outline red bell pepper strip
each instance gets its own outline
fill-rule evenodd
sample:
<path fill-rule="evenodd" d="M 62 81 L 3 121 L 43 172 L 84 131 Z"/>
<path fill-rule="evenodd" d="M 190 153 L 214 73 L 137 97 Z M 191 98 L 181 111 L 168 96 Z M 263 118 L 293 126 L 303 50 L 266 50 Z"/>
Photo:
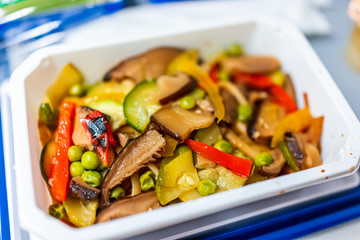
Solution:
<path fill-rule="evenodd" d="M 291 113 L 297 110 L 297 106 L 295 102 L 287 93 L 283 88 L 278 85 L 274 84 L 269 88 L 269 91 L 273 97 L 274 99 L 274 103 L 284 107 L 287 113 Z"/>
<path fill-rule="evenodd" d="M 261 90 L 266 90 L 273 85 L 271 78 L 267 76 L 263 75 L 258 75 L 243 73 L 239 72 L 235 74 L 234 75 L 234 80 L 245 84 L 250 87 L 252 87 Z"/>
<path fill-rule="evenodd" d="M 94 111 L 94 112 L 90 114 L 84 119 L 80 119 L 80 121 L 93 145 L 95 146 L 97 152 L 104 163 L 108 166 L 109 166 L 109 152 L 110 144 L 114 146 L 115 148 L 116 142 L 116 141 L 113 136 L 111 129 L 108 122 L 103 114 L 99 111 Z M 102 121 L 106 129 L 106 131 L 102 132 L 102 133 L 95 137 L 90 133 L 89 128 L 89 121 L 93 121 L 91 120 L 96 119 L 98 118 L 102 118 Z M 106 146 L 104 146 L 100 143 L 99 139 L 104 139 L 106 144 Z"/>
<path fill-rule="evenodd" d="M 213 82 L 217 83 L 219 82 L 219 78 L 220 64 L 218 63 L 214 64 L 213 64 L 209 72 L 209 74 L 210 78 L 214 81 Z"/>
<path fill-rule="evenodd" d="M 242 158 L 223 152 L 211 146 L 197 141 L 191 140 L 185 140 L 185 142 L 189 148 L 190 148 L 195 152 L 212 161 L 224 167 L 229 169 L 237 175 L 242 176 L 249 177 L 251 172 L 252 166 L 252 161 L 247 159 Z"/>
<path fill-rule="evenodd" d="M 67 196 L 67 192 L 69 181 L 69 162 L 67 154 L 68 150 L 72 143 L 72 139 L 71 137 L 73 129 L 73 121 L 75 114 L 76 104 L 71 102 L 63 102 L 60 107 L 60 112 L 58 126 L 58 136 L 56 154 L 53 159 L 52 162 L 51 176 L 49 179 L 49 184 L 51 187 L 52 194 L 55 199 L 59 201 L 65 201 Z"/>

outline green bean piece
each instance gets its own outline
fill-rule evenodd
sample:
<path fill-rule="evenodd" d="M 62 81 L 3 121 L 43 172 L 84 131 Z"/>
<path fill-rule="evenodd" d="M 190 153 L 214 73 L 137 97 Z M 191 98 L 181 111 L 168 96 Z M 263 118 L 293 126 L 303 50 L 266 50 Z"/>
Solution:
<path fill-rule="evenodd" d="M 244 104 L 246 105 L 240 105 L 238 108 L 238 119 L 243 122 L 244 122 L 248 121 L 251 117 L 253 113 L 253 111 L 250 105 L 248 104 Z"/>
<path fill-rule="evenodd" d="M 93 170 L 97 168 L 100 162 L 100 159 L 97 153 L 90 151 L 88 151 L 84 153 L 81 158 L 81 163 L 85 169 L 89 170 Z"/>
<path fill-rule="evenodd" d="M 229 56 L 236 57 L 241 56 L 243 53 L 243 48 L 240 44 L 236 43 L 232 43 L 234 44 L 231 44 L 229 48 L 226 50 L 228 51 L 226 51 Z"/>
<path fill-rule="evenodd" d="M 215 193 L 216 189 L 216 184 L 212 181 L 209 179 L 205 179 L 200 181 L 197 187 L 198 192 L 202 195 L 204 196 Z"/>
<path fill-rule="evenodd" d="M 76 84 L 72 86 L 71 87 L 69 91 L 69 94 L 72 96 L 83 96 L 85 93 L 85 88 L 83 84 Z"/>
<path fill-rule="evenodd" d="M 272 158 L 271 154 L 270 154 L 266 152 L 262 152 L 260 153 L 255 157 L 254 161 L 256 166 L 258 167 L 265 166 L 269 166 L 272 162 L 273 161 Z"/>
<path fill-rule="evenodd" d="M 101 176 L 99 172 L 95 171 L 86 171 L 82 174 L 82 178 L 85 182 L 94 187 L 96 187 L 100 186 L 102 177 Z"/>
<path fill-rule="evenodd" d="M 293 171 L 297 172 L 299 169 L 296 163 L 296 161 L 294 157 L 289 150 L 284 140 L 282 140 L 279 144 L 280 148 L 287 163 Z"/>
<path fill-rule="evenodd" d="M 74 146 L 76 145 L 72 146 L 68 149 L 68 157 L 70 161 L 71 162 L 80 161 L 83 154 L 83 148 L 79 146 Z"/>
<path fill-rule="evenodd" d="M 143 191 L 147 191 L 155 187 L 155 185 L 154 178 L 155 178 L 154 174 L 150 171 L 145 171 L 140 177 L 141 190 Z"/>
<path fill-rule="evenodd" d="M 232 154 L 233 150 L 232 146 L 228 141 L 224 140 L 221 140 L 216 143 L 215 143 L 214 147 L 221 151 L 225 152 L 230 154 L 231 152 Z"/>
<path fill-rule="evenodd" d="M 65 215 L 65 209 L 63 205 L 61 204 L 53 204 L 51 205 L 50 205 L 48 209 L 49 213 L 49 215 L 58 219 L 62 219 Z"/>
<path fill-rule="evenodd" d="M 197 88 L 193 90 L 188 96 L 192 97 L 194 100 L 198 100 L 206 98 L 205 97 L 205 91 L 199 88 Z"/>
<path fill-rule="evenodd" d="M 73 162 L 72 164 L 71 162 L 70 169 L 70 173 L 72 177 L 80 176 L 84 173 L 85 169 L 84 168 L 80 162 Z"/>
<path fill-rule="evenodd" d="M 180 101 L 180 106 L 185 109 L 189 109 L 187 110 L 194 108 L 196 103 L 195 102 L 194 98 L 193 98 L 189 96 L 187 96 L 183 97 Z"/>
<path fill-rule="evenodd" d="M 119 187 L 116 187 L 111 191 L 110 198 L 113 199 L 117 200 L 123 198 L 125 195 L 125 190 L 121 187 L 117 186 Z"/>

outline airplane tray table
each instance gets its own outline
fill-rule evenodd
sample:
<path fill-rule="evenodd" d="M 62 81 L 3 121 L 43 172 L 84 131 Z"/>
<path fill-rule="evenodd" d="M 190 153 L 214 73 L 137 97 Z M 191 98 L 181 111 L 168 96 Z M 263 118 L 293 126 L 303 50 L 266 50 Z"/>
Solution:
<path fill-rule="evenodd" d="M 300 237 L 350 220 L 360 216 L 360 185 L 359 173 L 350 176 L 289 193 L 252 203 L 197 219 L 135 237 L 134 239 L 164 239 L 185 238 L 208 239 L 228 239 L 232 238 L 243 239 L 286 239 Z M 351 31 L 351 23 L 344 14 L 340 15 L 338 10 L 339 4 L 342 10 L 347 2 L 335 1 L 333 10 L 325 12 L 333 27 L 333 35 L 325 38 L 309 38 L 311 43 L 334 78 L 358 116 L 360 112 L 356 98 L 356 85 L 360 84 L 358 80 L 359 74 L 349 68 L 345 63 L 344 57 L 345 47 Z M 16 209 L 16 193 L 14 186 L 14 170 L 12 161 L 7 161 L 4 166 L 3 158 L 12 159 L 13 150 L 11 145 L 12 139 L 10 109 L 9 101 L 6 90 L 6 81 L 1 86 L 1 121 L 2 125 L 0 143 L 0 185 L 0 210 L 1 216 L 0 221 L 1 225 L 0 232 L 1 239 L 38 239 L 37 237 L 26 232 L 20 228 L 17 216 L 19 214 Z M 5 172 L 5 167 L 12 170 Z M 335 51 L 329 51 L 330 47 Z"/>

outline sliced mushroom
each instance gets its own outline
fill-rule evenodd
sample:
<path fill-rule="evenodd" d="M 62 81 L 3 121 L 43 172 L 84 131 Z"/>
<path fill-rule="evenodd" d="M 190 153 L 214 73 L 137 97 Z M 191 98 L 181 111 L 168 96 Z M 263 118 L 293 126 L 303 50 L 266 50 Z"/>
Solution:
<path fill-rule="evenodd" d="M 100 190 L 94 187 L 93 187 L 85 182 L 83 180 L 81 176 L 77 176 L 72 178 L 70 184 L 69 189 L 72 194 L 78 198 L 80 198 L 91 201 L 92 200 L 94 200 L 99 195 L 100 191 Z"/>
<path fill-rule="evenodd" d="M 88 150 L 92 150 L 93 148 L 91 141 L 84 128 L 80 121 L 80 119 L 84 119 L 87 115 L 92 113 L 94 110 L 88 107 L 84 106 L 78 106 L 76 110 L 76 114 L 74 120 L 74 127 L 73 131 L 72 138 L 74 145 L 80 146 Z"/>
<path fill-rule="evenodd" d="M 281 171 L 285 163 L 286 162 L 280 149 L 278 148 L 273 151 L 272 152 L 273 162 L 268 166 L 262 166 L 259 171 L 260 174 L 267 176 L 271 176 L 278 175 Z"/>
<path fill-rule="evenodd" d="M 304 169 L 306 169 L 322 165 L 322 162 L 320 154 L 317 148 L 313 144 L 307 143 L 304 145 L 306 155 L 305 160 L 303 166 Z"/>
<path fill-rule="evenodd" d="M 197 82 L 192 78 L 187 75 L 182 73 L 179 73 L 174 76 L 170 76 L 164 75 L 158 78 L 157 82 L 158 90 L 155 97 L 159 102 L 160 104 L 164 105 L 181 97 L 192 91 L 197 86 Z"/>
<path fill-rule="evenodd" d="M 113 163 L 109 169 L 106 175 L 102 184 L 101 190 L 100 203 L 100 207 L 103 208 L 109 205 L 110 201 L 109 197 L 109 193 L 112 188 L 122 183 L 122 181 L 129 177 L 149 162 L 154 161 L 158 157 L 160 157 L 160 153 L 165 146 L 165 139 L 158 132 L 154 130 L 150 130 L 145 133 L 144 134 L 128 143 L 122 150 Z"/>
<path fill-rule="evenodd" d="M 224 137 L 234 146 L 238 149 L 245 153 L 246 155 L 252 159 L 253 159 L 261 152 L 268 152 L 271 150 L 270 149 L 264 146 L 250 144 L 245 141 L 236 135 L 232 130 L 229 130 L 225 132 Z"/>
<path fill-rule="evenodd" d="M 225 110 L 225 116 L 223 120 L 228 123 L 232 123 L 237 117 L 237 110 L 238 104 L 236 99 L 228 90 L 224 89 L 220 89 L 220 94 L 223 99 L 224 104 Z"/>
<path fill-rule="evenodd" d="M 209 98 L 208 96 L 204 99 L 200 99 L 196 100 L 196 105 L 202 110 L 206 112 L 214 113 L 215 112 L 215 108 L 213 104 Z"/>
<path fill-rule="evenodd" d="M 161 207 L 157 197 L 156 193 L 152 191 L 153 192 L 143 193 L 134 197 L 128 198 L 115 202 L 106 208 L 101 211 L 98 215 L 95 223 L 100 223 L 119 218 L 124 217 L 151 210 L 156 209 Z"/>
<path fill-rule="evenodd" d="M 275 128 L 278 123 L 286 114 L 284 108 L 280 107 L 279 105 L 273 104 L 267 101 L 263 102 L 256 102 L 253 116 L 248 125 L 248 134 L 251 139 L 257 143 L 262 144 L 268 145 L 269 144 L 274 133 Z"/>
<path fill-rule="evenodd" d="M 165 133 L 171 137 L 181 142 L 185 140 L 189 136 L 192 131 L 197 129 L 209 127 L 214 121 L 214 115 L 208 112 L 202 111 L 200 110 L 198 114 L 197 111 L 189 111 L 184 109 L 179 106 L 169 108 L 165 108 L 160 110 L 152 116 L 152 121 Z"/>
<path fill-rule="evenodd" d="M 104 81 L 114 80 L 115 81 L 120 81 L 126 78 L 133 79 L 136 83 L 146 79 L 156 78 L 164 74 L 165 74 L 168 64 L 178 55 L 183 52 L 183 49 L 176 48 L 170 47 L 160 47 L 158 48 L 152 49 L 140 55 L 126 59 L 110 70 L 104 77 Z"/>
<path fill-rule="evenodd" d="M 223 68 L 228 72 L 233 73 L 237 72 L 241 72 L 251 74 L 269 74 L 279 69 L 281 65 L 280 64 L 279 60 L 273 57 L 265 56 L 243 56 L 241 57 L 234 57 L 224 58 L 221 63 Z"/>

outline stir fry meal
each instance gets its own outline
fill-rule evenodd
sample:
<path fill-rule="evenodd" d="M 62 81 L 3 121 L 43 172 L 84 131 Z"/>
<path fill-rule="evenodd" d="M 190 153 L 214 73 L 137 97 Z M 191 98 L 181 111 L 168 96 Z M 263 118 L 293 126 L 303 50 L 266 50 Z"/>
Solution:
<path fill-rule="evenodd" d="M 242 187 L 246 185 L 321 165 L 320 142 L 324 117 L 313 117 L 310 113 L 306 94 L 304 94 L 305 108 L 298 109 L 293 85 L 289 75 L 283 72 L 279 60 L 270 56 L 256 56 L 244 54 L 241 45 L 233 44 L 209 61 L 200 57 L 198 51 L 168 47 L 159 47 L 122 61 L 107 72 L 101 80 L 94 84 L 87 84 L 79 70 L 70 63 L 63 68 L 54 85 L 49 87 L 39 110 L 39 133 L 43 148 L 40 160 L 40 168 L 53 202 L 49 208 L 49 214 L 74 227 L 83 227 L 163 207 L 185 201 L 193 200 L 216 193 Z"/>

